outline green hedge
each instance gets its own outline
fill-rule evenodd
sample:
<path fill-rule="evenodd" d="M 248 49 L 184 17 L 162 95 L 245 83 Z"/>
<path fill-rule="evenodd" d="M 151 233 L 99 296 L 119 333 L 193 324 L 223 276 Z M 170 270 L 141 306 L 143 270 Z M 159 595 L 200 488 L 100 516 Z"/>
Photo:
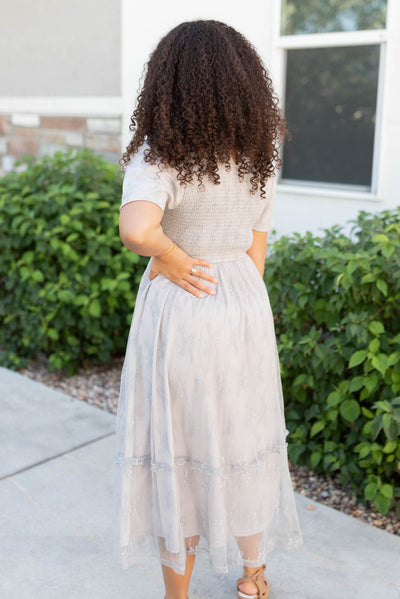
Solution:
<path fill-rule="evenodd" d="M 47 156 L 39 161 L 25 156 L 20 167 L 24 171 L 11 173 L 0 179 L 0 344 L 1 348 L 0 361 L 5 366 L 18 368 L 40 351 L 48 356 L 50 369 L 65 369 L 72 374 L 85 359 L 107 362 L 112 355 L 122 355 L 125 348 L 139 281 L 148 258 L 140 257 L 127 250 L 121 243 L 118 230 L 118 221 L 121 192 L 121 179 L 118 167 L 101 158 L 88 149 L 77 151 L 58 152 L 52 157 Z"/>
<path fill-rule="evenodd" d="M 287 427 L 290 432 L 289 457 L 294 464 L 305 464 L 316 472 L 337 473 L 342 483 L 350 483 L 362 501 L 373 500 L 377 510 L 384 514 L 394 505 L 400 510 L 400 208 L 375 214 L 360 211 L 357 219 L 350 221 L 351 229 L 347 236 L 339 225 L 324 230 L 323 236 L 313 236 L 309 231 L 304 235 L 283 236 L 273 244 L 266 264 L 265 277 L 275 321 L 285 399 Z"/>

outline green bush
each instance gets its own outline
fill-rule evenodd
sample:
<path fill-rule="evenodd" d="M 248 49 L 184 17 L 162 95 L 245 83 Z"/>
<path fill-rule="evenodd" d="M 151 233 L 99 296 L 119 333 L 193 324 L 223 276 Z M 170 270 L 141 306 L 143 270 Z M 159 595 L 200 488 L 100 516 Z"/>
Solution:
<path fill-rule="evenodd" d="M 38 160 L 26 156 L 22 162 L 22 172 L 9 173 L 0 180 L 0 344 L 1 348 L 0 361 L 5 366 L 17 368 L 42 351 L 48 356 L 50 369 L 65 369 L 72 374 L 84 359 L 107 362 L 112 355 L 122 354 L 125 348 L 138 285 L 147 260 L 127 250 L 121 243 L 118 230 L 118 221 L 122 179 L 119 175 L 119 168 L 86 149 L 78 151 L 57 152 L 52 158 L 48 156 Z"/>
<path fill-rule="evenodd" d="M 343 227 L 336 225 L 319 236 L 296 234 L 282 237 L 273 244 L 266 266 L 265 279 L 274 315 L 286 407 L 286 419 L 291 441 L 288 447 L 289 457 L 294 464 L 305 464 L 315 472 L 337 473 L 342 483 L 349 483 L 362 501 L 373 501 L 378 511 L 385 514 L 393 506 L 400 507 L 400 209 L 374 214 L 361 211 L 356 219 L 349 222 L 352 226 L 348 237 L 343 233 Z"/>

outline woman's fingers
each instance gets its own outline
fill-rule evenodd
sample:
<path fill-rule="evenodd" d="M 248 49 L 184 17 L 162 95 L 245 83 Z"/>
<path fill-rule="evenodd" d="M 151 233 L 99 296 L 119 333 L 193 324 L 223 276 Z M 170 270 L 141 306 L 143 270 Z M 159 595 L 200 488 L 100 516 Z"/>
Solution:
<path fill-rule="evenodd" d="M 202 292 L 209 293 L 207 294 L 215 295 L 217 291 L 213 288 L 208 286 L 201 282 L 201 280 L 197 278 L 197 273 L 193 273 L 191 280 L 190 278 L 190 283 Z"/>
<path fill-rule="evenodd" d="M 204 297 L 204 293 L 214 295 L 216 294 L 216 290 L 201 282 L 201 275 L 197 276 L 200 272 L 203 274 L 203 271 L 198 270 L 196 273 L 188 273 L 184 279 L 181 279 L 180 285 L 186 290 L 198 297 Z M 216 278 L 214 281 L 214 277 L 210 277 L 209 273 L 204 273 L 206 275 L 203 280 L 210 280 L 216 282 Z"/>
<path fill-rule="evenodd" d="M 196 269 L 196 272 L 192 272 L 189 274 L 190 278 L 190 283 L 198 289 L 199 291 L 194 294 L 200 297 L 202 292 L 213 295 L 217 294 L 214 288 L 208 286 L 201 282 L 201 278 L 205 281 L 209 281 L 216 284 L 219 281 L 214 276 L 207 272 L 201 269 Z M 201 265 L 210 268 L 211 264 L 207 261 L 203 259 L 197 259 L 196 265 L 193 265 L 195 269 L 197 265 Z"/>
<path fill-rule="evenodd" d="M 214 283 L 218 283 L 218 280 L 212 275 L 206 272 L 201 270 L 196 270 L 198 271 L 192 274 L 197 277 L 197 276 L 205 280 L 207 280 Z"/>
<path fill-rule="evenodd" d="M 197 268 L 197 272 L 192 274 L 214 283 L 218 283 L 218 280 L 212 275 L 207 272 Z M 213 267 L 212 266 L 208 261 L 201 259 L 195 259 L 197 260 L 196 264 L 205 266 L 209 268 Z M 196 265 L 193 266 L 196 267 Z"/>
<path fill-rule="evenodd" d="M 210 268 L 211 267 L 211 263 L 208 261 L 204 259 L 194 258 L 195 259 L 197 264 L 202 265 L 203 265 Z"/>
<path fill-rule="evenodd" d="M 193 295 L 200 297 L 205 297 L 205 293 L 215 296 L 216 290 L 206 284 L 206 280 L 216 285 L 218 282 L 217 278 L 202 269 L 196 268 L 196 266 L 204 266 L 208 268 L 212 267 L 211 263 L 204 259 L 188 257 L 186 253 L 182 251 L 184 259 L 180 265 L 179 250 L 173 254 L 162 259 L 153 257 L 154 263 L 154 268 L 150 280 L 153 280 L 157 275 L 159 270 L 165 276 Z M 197 270 L 194 272 L 190 271 L 193 266 Z M 184 266 L 184 272 L 182 275 L 182 263 Z M 155 270 L 156 274 L 153 274 Z"/>
<path fill-rule="evenodd" d="M 187 281 L 187 280 L 184 279 L 177 283 L 183 288 L 183 289 L 194 295 L 198 297 L 205 297 L 203 292 L 196 287 Z"/>

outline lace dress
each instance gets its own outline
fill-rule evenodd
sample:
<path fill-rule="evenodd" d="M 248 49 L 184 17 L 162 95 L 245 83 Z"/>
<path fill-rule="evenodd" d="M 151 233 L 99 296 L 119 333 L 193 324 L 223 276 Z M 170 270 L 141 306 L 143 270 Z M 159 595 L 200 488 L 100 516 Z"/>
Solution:
<path fill-rule="evenodd" d="M 207 551 L 213 571 L 226 574 L 231 563 L 256 567 L 266 562 L 266 553 L 277 547 L 287 549 L 298 547 L 303 543 L 288 466 L 284 407 L 273 317 L 265 283 L 246 250 L 252 245 L 252 230 L 269 231 L 273 225 L 274 179 L 268 180 L 265 200 L 249 192 L 249 175 L 239 182 L 236 164 L 231 160 L 231 171 L 219 166 L 220 184 L 216 185 L 205 177 L 202 190 L 196 183 L 183 188 L 179 184 L 172 169 L 164 170 L 144 162 L 143 153 L 148 146 L 146 141 L 132 158 L 125 172 L 121 207 L 131 201 L 146 200 L 163 208 L 162 224 L 163 231 L 192 257 L 207 259 L 213 267 L 198 266 L 217 277 L 216 294 L 198 298 L 160 274 L 149 281 L 150 260 L 141 278 L 133 314 L 122 372 L 116 425 L 115 460 L 116 467 L 114 564 L 124 569 L 154 557 L 184 575 L 186 554 Z"/>

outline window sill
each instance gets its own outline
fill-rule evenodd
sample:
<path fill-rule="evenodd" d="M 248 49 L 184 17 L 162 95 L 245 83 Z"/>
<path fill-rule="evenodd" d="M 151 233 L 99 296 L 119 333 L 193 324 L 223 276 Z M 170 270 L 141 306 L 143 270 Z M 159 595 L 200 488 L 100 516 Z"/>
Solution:
<path fill-rule="evenodd" d="M 370 201 L 380 203 L 382 202 L 382 198 L 371 192 L 365 191 L 352 191 L 349 189 L 336 189 L 327 187 L 306 185 L 296 185 L 280 183 L 277 186 L 277 193 L 281 193 L 291 195 L 322 196 L 336 199 L 355 200 Z"/>

